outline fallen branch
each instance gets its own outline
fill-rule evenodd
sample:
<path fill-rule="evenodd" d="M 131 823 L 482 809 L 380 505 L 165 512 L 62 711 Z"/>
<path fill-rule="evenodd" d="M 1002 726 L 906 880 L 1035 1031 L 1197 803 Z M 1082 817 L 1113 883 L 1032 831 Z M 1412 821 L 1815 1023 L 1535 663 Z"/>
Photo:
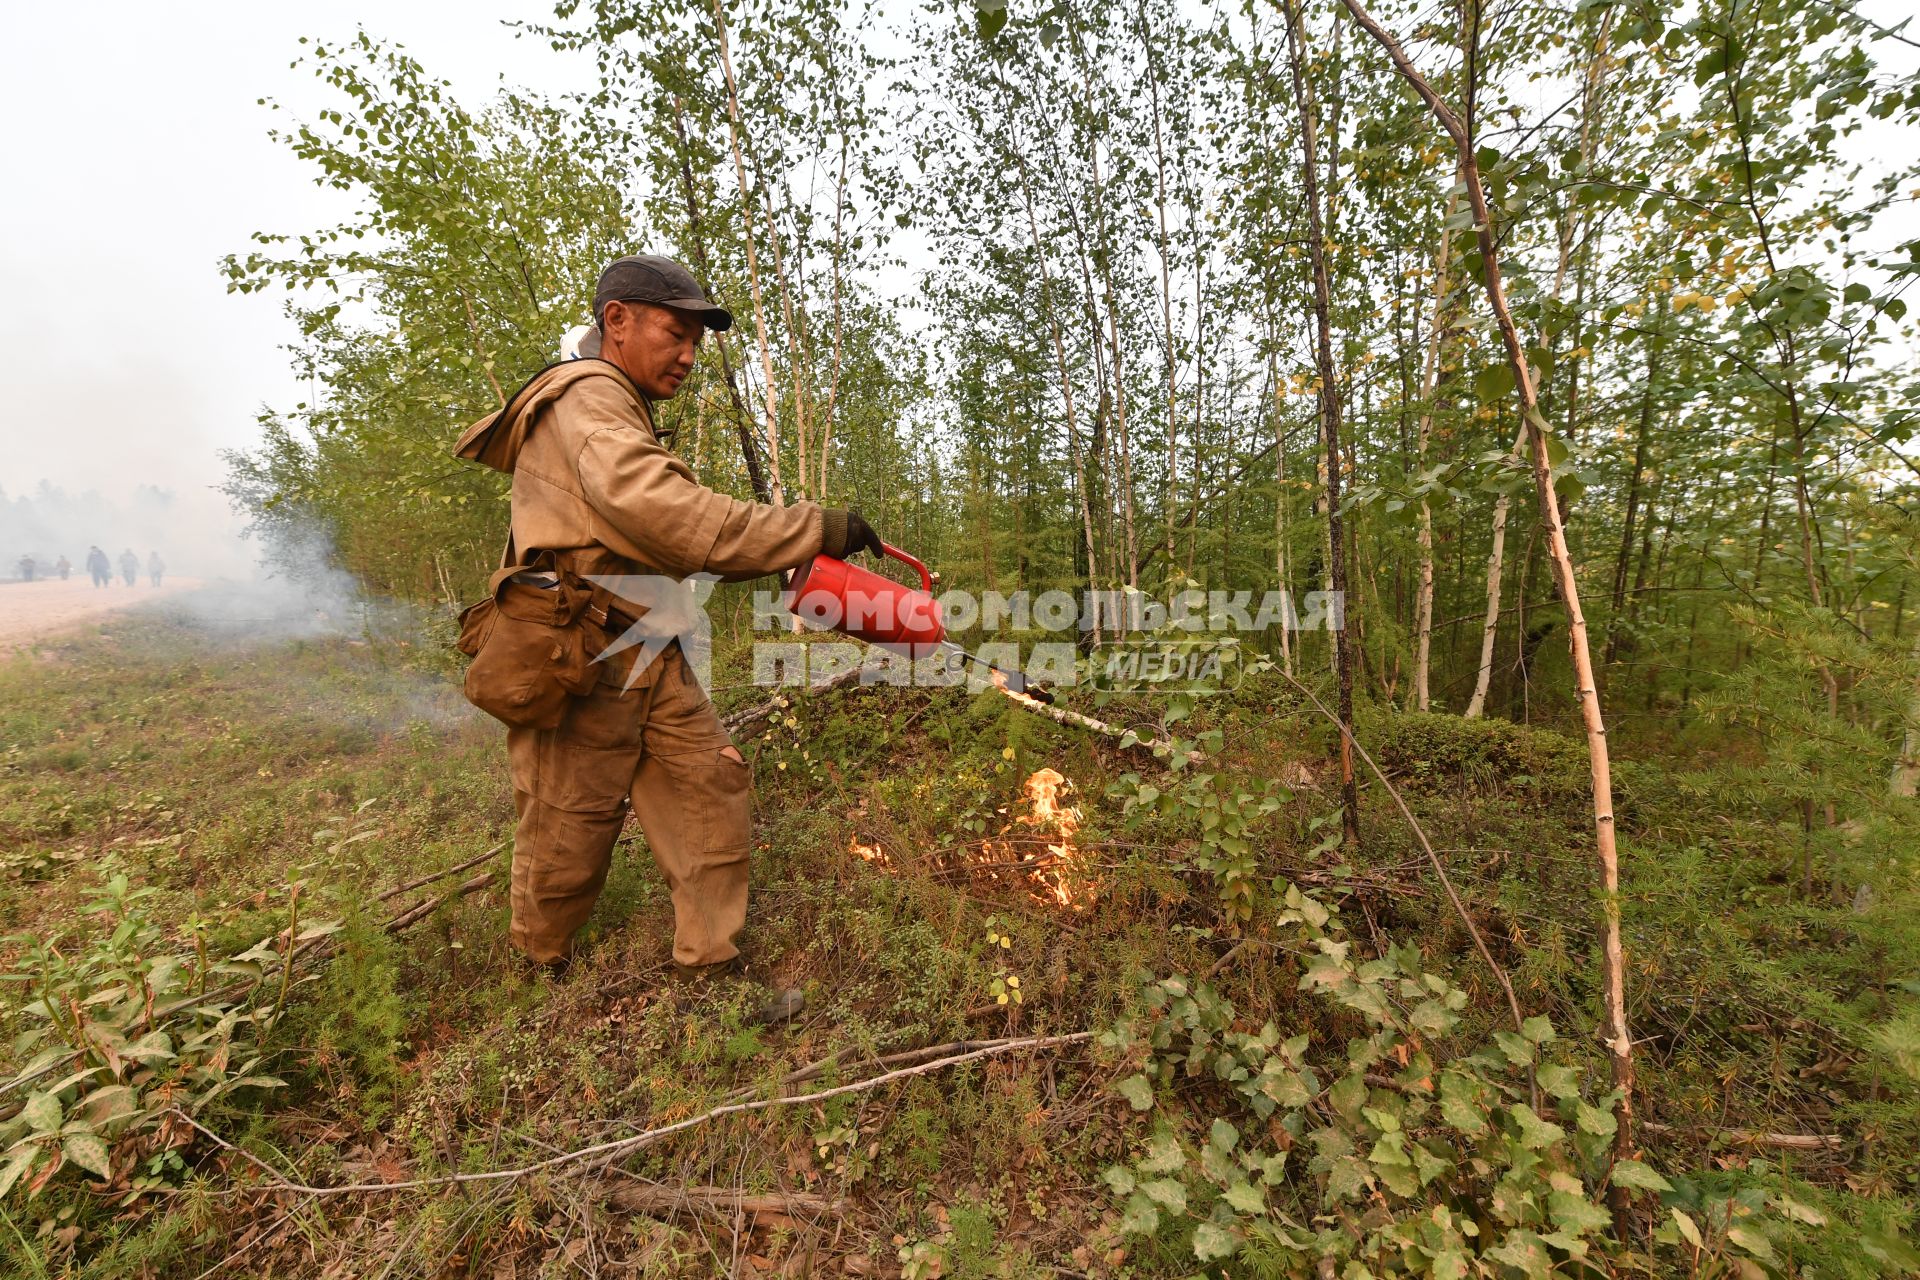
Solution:
<path fill-rule="evenodd" d="M 848 1202 L 842 1199 L 802 1193 L 753 1194 L 727 1188 L 706 1186 L 677 1187 L 650 1183 L 625 1182 L 604 1186 L 600 1196 L 608 1205 L 625 1212 L 648 1215 L 681 1214 L 699 1210 L 713 1210 L 757 1215 L 778 1214 L 794 1217 L 839 1216 L 847 1210 Z"/>
<path fill-rule="evenodd" d="M 588 1161 L 600 1162 L 645 1148 L 660 1140 L 727 1116 L 786 1106 L 807 1105 L 846 1095 L 868 1091 L 889 1083 L 1023 1049 L 1040 1050 L 1089 1041 L 1093 1032 L 1075 1033 L 998 1042 L 979 1049 L 894 1070 L 866 1080 L 801 1095 L 783 1096 L 722 1105 L 681 1121 L 512 1168 L 383 1183 L 355 1183 L 332 1186 L 312 1186 L 295 1181 L 225 1139 L 176 1107 L 171 1112 L 227 1151 L 232 1151 L 270 1174 L 274 1189 L 319 1197 L 419 1190 L 458 1185 L 507 1181 Z"/>
<path fill-rule="evenodd" d="M 474 893 L 486 888 L 495 881 L 492 872 L 481 872 L 446 894 L 425 900 L 402 912 L 385 924 L 385 931 L 391 934 L 397 934 L 430 915 L 445 903 Z"/>
<path fill-rule="evenodd" d="M 1768 1133 L 1735 1128 L 1693 1127 L 1676 1126 L 1644 1121 L 1641 1126 L 1649 1134 L 1691 1137 L 1703 1137 L 1736 1145 L 1805 1151 L 1840 1150 L 1845 1143 L 1839 1134 L 1790 1134 Z"/>
<path fill-rule="evenodd" d="M 1165 745 L 1155 739 L 1142 737 L 1134 730 L 1126 729 L 1058 705 L 1045 703 L 995 682 L 992 687 L 1019 706 L 1069 727 L 1076 727 L 1095 732 L 1116 740 L 1123 749 L 1139 748 L 1158 756 L 1164 753 Z"/>
<path fill-rule="evenodd" d="M 730 735 L 737 736 L 750 732 L 785 708 L 789 701 L 787 692 L 780 692 L 756 706 L 733 712 L 721 718 L 722 725 Z M 826 681 L 808 686 L 798 692 L 821 694 L 855 683 L 860 678 L 861 668 L 855 667 Z"/>
<path fill-rule="evenodd" d="M 911 1062 L 1022 1043 L 1014 1038 L 999 1038 L 986 1040 L 963 1040 L 897 1052 L 846 1064 L 851 1069 L 878 1067 L 892 1067 Z M 854 1050 L 850 1047 L 784 1074 L 777 1083 L 782 1088 L 816 1079 L 835 1065 L 843 1063 Z M 757 1087 L 751 1086 L 727 1095 L 727 1100 L 750 1097 Z M 998 1009 L 1002 1006 L 994 1005 L 987 1008 Z"/>
<path fill-rule="evenodd" d="M 489 860 L 511 845 L 511 839 L 499 843 L 477 856 L 459 864 L 417 879 L 384 892 L 375 899 L 379 902 L 385 902 L 431 883 L 460 873 Z"/>

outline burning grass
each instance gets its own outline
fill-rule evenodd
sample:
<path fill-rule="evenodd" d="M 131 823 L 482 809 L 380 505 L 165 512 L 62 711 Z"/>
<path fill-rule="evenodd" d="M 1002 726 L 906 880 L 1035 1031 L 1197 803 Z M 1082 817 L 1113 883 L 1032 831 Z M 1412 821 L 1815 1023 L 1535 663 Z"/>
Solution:
<path fill-rule="evenodd" d="M 1036 902 L 1077 912 L 1086 910 L 1098 898 L 1098 886 L 1075 839 L 1084 818 L 1081 809 L 1066 802 L 1073 785 L 1055 768 L 1043 767 L 1028 775 L 1021 789 L 1025 812 L 1015 814 L 998 835 L 938 852 L 928 861 L 936 872 L 970 878 L 981 883 L 1018 889 Z M 863 842 L 858 835 L 849 838 L 848 852 L 883 871 L 895 871 L 895 862 L 877 841 Z"/>

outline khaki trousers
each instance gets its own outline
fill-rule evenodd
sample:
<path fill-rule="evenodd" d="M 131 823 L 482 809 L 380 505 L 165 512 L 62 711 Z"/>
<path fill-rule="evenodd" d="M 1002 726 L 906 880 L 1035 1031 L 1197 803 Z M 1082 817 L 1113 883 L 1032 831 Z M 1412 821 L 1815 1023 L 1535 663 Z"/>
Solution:
<path fill-rule="evenodd" d="M 751 770 L 737 752 L 676 644 L 668 645 L 632 689 L 621 689 L 627 673 L 617 663 L 591 692 L 576 699 L 562 723 L 553 730 L 509 729 L 508 746 L 517 815 L 511 875 L 511 942 L 534 961 L 553 961 L 569 953 L 573 933 L 586 921 L 607 877 L 613 848 L 631 806 L 671 894 L 675 915 L 674 960 L 687 966 L 715 964 L 735 958 L 746 912 L 751 831 Z"/>

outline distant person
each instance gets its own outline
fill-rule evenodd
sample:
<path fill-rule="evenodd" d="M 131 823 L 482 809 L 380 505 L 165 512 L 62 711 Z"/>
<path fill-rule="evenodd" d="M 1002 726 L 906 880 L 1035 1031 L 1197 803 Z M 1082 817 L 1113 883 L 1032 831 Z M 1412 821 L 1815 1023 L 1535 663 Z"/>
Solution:
<path fill-rule="evenodd" d="M 22 580 L 29 583 L 34 581 L 36 566 L 34 558 L 30 555 L 23 555 L 17 563 L 18 573 Z"/>
<path fill-rule="evenodd" d="M 136 585 L 140 566 L 138 558 L 131 549 L 127 548 L 123 552 L 119 562 L 125 584 L 130 587 Z"/>
<path fill-rule="evenodd" d="M 60 579 L 64 581 L 68 580 L 72 566 L 63 553 L 57 560 L 55 567 Z"/>
<path fill-rule="evenodd" d="M 165 564 L 155 551 L 150 554 L 147 565 L 151 586 L 156 588 L 161 587 Z"/>
<path fill-rule="evenodd" d="M 86 566 L 91 576 L 93 585 L 96 589 L 111 584 L 112 574 L 109 558 L 99 546 L 95 545 L 90 547 L 89 553 L 86 559 Z"/>

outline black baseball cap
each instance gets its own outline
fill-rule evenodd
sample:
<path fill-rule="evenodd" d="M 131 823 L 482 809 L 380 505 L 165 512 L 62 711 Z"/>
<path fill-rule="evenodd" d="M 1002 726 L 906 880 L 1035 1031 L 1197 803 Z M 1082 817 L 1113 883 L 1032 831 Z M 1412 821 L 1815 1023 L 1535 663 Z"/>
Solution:
<path fill-rule="evenodd" d="M 666 257 L 651 254 L 625 256 L 616 260 L 602 272 L 595 290 L 593 312 L 596 323 L 602 322 L 605 304 L 611 301 L 641 301 L 669 307 L 696 315 L 708 329 L 721 332 L 731 327 L 733 319 L 729 311 L 712 302 L 694 276 L 682 265 Z"/>

